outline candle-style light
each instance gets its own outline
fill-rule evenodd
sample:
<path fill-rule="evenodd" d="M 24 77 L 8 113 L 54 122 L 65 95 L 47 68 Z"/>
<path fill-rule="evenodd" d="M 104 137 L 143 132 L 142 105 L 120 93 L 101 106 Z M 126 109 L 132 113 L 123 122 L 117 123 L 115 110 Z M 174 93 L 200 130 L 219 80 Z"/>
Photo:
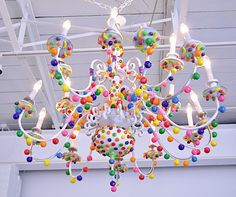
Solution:
<path fill-rule="evenodd" d="M 44 119 L 46 115 L 46 109 L 44 108 L 42 108 L 39 114 L 39 118 L 37 122 L 36 127 L 37 129 L 41 129 Z"/>
<path fill-rule="evenodd" d="M 180 30 L 181 32 L 184 36 L 186 40 L 190 40 L 191 38 L 190 34 L 189 33 L 189 28 L 187 26 L 187 24 L 186 26 L 183 22 L 180 27 Z"/>
<path fill-rule="evenodd" d="M 170 42 L 170 54 L 175 54 L 176 52 L 175 53 L 176 45 L 176 35 L 173 33 L 172 33 L 169 40 Z"/>
<path fill-rule="evenodd" d="M 192 90 L 190 93 L 191 100 L 193 101 L 194 105 L 196 110 L 199 114 L 203 112 L 202 108 L 198 99 L 198 97 L 194 91 Z"/>
<path fill-rule="evenodd" d="M 71 27 L 71 21 L 69 20 L 68 20 L 64 21 L 64 22 L 62 26 L 63 26 L 63 30 L 62 33 L 63 35 L 67 35 L 69 30 Z"/>
<path fill-rule="evenodd" d="M 34 84 L 32 92 L 29 94 L 30 99 L 33 100 L 34 100 L 35 97 L 40 89 L 41 89 L 42 85 L 42 80 L 37 81 L 35 84 Z"/>
<path fill-rule="evenodd" d="M 174 94 L 175 85 L 174 84 L 170 84 L 169 87 L 168 97 L 169 96 L 173 96 Z"/>
<path fill-rule="evenodd" d="M 65 83 L 70 89 L 71 85 L 71 81 L 68 77 L 68 79 L 66 79 Z M 65 91 L 64 97 L 69 98 L 70 96 L 70 91 L 66 92 Z"/>
<path fill-rule="evenodd" d="M 213 80 L 214 79 L 211 67 L 211 62 L 209 58 L 209 57 L 206 56 L 204 59 L 204 65 L 207 75 L 209 81 Z"/>
<path fill-rule="evenodd" d="M 188 103 L 186 109 L 187 116 L 188 124 L 189 127 L 193 127 L 194 125 L 193 124 L 192 111 L 192 107 L 190 103 Z"/>

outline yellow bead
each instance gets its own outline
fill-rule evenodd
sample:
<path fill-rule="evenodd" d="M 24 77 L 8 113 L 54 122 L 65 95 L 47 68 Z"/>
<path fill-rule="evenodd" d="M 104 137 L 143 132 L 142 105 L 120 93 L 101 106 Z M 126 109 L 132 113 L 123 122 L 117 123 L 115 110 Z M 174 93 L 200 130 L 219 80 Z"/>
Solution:
<path fill-rule="evenodd" d="M 101 137 L 102 139 L 106 139 L 106 135 L 102 135 Z"/>
<path fill-rule="evenodd" d="M 125 135 L 121 135 L 121 138 L 124 139 L 125 139 L 126 136 Z"/>
<path fill-rule="evenodd" d="M 26 140 L 27 145 L 30 146 L 33 142 L 32 138 L 29 138 L 29 136 Z"/>
<path fill-rule="evenodd" d="M 180 164 L 180 160 L 179 159 L 175 159 L 174 162 L 174 164 L 175 166 L 179 166 Z"/>
<path fill-rule="evenodd" d="M 62 91 L 65 92 L 69 92 L 70 91 L 70 87 L 65 84 L 64 83 L 61 87 Z"/>
<path fill-rule="evenodd" d="M 140 111 L 137 107 L 135 110 L 135 114 L 139 114 L 140 112 Z"/>
<path fill-rule="evenodd" d="M 120 182 L 119 180 L 116 184 L 117 187 L 120 186 Z"/>
<path fill-rule="evenodd" d="M 150 179 L 154 179 L 155 177 L 155 176 L 152 172 L 149 176 Z"/>
<path fill-rule="evenodd" d="M 145 93 L 144 95 L 143 93 L 143 97 L 146 101 L 149 97 L 149 94 Z"/>
<path fill-rule="evenodd" d="M 154 120 L 153 123 L 154 126 L 159 126 L 160 122 L 158 120 Z"/>
<path fill-rule="evenodd" d="M 76 130 L 81 130 L 81 126 L 78 124 L 76 124 L 75 129 Z"/>
<path fill-rule="evenodd" d="M 173 133 L 178 134 L 180 131 L 180 129 L 176 127 L 174 128 L 173 129 Z"/>
<path fill-rule="evenodd" d="M 74 184 L 76 181 L 77 180 L 73 177 L 70 178 L 70 183 Z"/>
<path fill-rule="evenodd" d="M 197 58 L 196 65 L 201 66 L 205 63 L 204 62 L 202 58 Z"/>
<path fill-rule="evenodd" d="M 139 88 L 135 90 L 135 94 L 138 96 L 141 96 L 143 91 L 141 90 L 143 89 L 139 89 Z"/>
<path fill-rule="evenodd" d="M 215 141 L 211 141 L 211 146 L 213 147 L 217 146 L 217 142 Z"/>
<path fill-rule="evenodd" d="M 177 69 L 176 68 L 172 68 L 171 71 L 173 74 L 177 73 Z"/>
<path fill-rule="evenodd" d="M 147 86 L 145 85 L 143 85 L 142 88 L 142 90 L 147 90 Z"/>
<path fill-rule="evenodd" d="M 124 97 L 122 93 L 120 91 L 118 94 L 118 97 L 122 99 Z"/>
<path fill-rule="evenodd" d="M 44 160 L 43 164 L 44 162 L 44 166 L 48 167 L 49 165 L 50 167 L 50 160 Z"/>

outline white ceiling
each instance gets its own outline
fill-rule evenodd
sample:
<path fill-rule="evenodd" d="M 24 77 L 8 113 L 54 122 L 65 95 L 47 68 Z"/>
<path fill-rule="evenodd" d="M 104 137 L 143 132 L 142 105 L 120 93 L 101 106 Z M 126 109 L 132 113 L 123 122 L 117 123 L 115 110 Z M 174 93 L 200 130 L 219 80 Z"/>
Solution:
<path fill-rule="evenodd" d="M 3 66 L 3 73 L 0 77 L 0 123 L 7 123 L 10 129 L 17 129 L 17 122 L 11 119 L 14 112 L 14 102 L 29 94 L 33 86 L 32 77 L 28 72 L 31 69 L 36 79 L 46 78 L 43 91 L 49 104 L 54 104 L 63 95 L 56 83 L 52 82 L 46 74 L 48 72 L 50 59 L 49 56 L 41 57 L 37 59 L 33 56 L 25 58 L 29 67 L 15 57 L 1 57 L 0 62 Z M 47 39 L 50 35 L 61 32 L 61 24 L 66 19 L 71 19 L 72 27 L 69 35 L 72 35 L 86 32 L 73 26 L 87 26 L 102 29 L 106 26 L 106 20 L 109 15 L 109 11 L 105 10 L 83 0 L 72 0 L 68 1 L 58 0 L 31 0 L 33 11 L 35 16 L 35 20 L 46 23 L 37 23 L 38 35 L 34 32 L 36 41 Z M 236 41 L 236 0 L 228 0 L 223 3 L 219 0 L 188 0 L 187 13 L 185 20 L 190 29 L 191 36 L 204 42 L 217 42 Z M 215 77 L 219 79 L 222 84 L 228 88 L 228 95 L 224 105 L 229 106 L 228 113 L 219 116 L 219 120 L 224 123 L 236 123 L 236 106 L 235 102 L 236 96 L 236 81 L 234 77 L 236 73 L 236 67 L 234 64 L 236 60 L 236 46 L 231 46 L 209 47 L 206 52 L 212 61 Z M 84 87 L 88 80 L 88 67 L 91 61 L 95 58 L 100 58 L 105 60 L 105 54 L 101 52 L 89 53 L 74 54 L 67 62 L 73 66 L 73 86 L 80 88 Z M 134 0 L 131 6 L 124 9 L 122 13 L 126 18 L 128 25 L 143 22 L 150 21 L 154 5 L 156 0 Z M 159 0 L 156 11 L 154 16 L 154 20 L 169 17 L 170 13 L 174 8 L 175 3 L 174 0 Z M 22 12 L 17 1 L 11 0 L 6 1 L 12 23 L 20 22 L 22 17 Z M 93 48 L 97 47 L 97 36 L 92 36 L 73 40 L 74 48 Z M 153 83 L 160 79 L 159 61 L 163 54 L 157 52 L 153 58 L 154 65 L 151 71 L 148 75 Z M 185 82 L 186 78 L 191 71 L 191 65 L 186 65 L 185 69 L 175 78 L 179 88 Z M 192 87 L 199 94 L 205 89 L 204 85 L 207 80 L 203 69 L 201 78 L 198 82 L 194 82 Z M 166 32 L 170 33 L 169 31 L 171 24 L 164 24 L 153 25 L 162 35 Z M 13 51 L 11 43 L 0 42 L 0 52 Z M 137 51 L 127 51 L 124 56 L 125 61 L 133 56 L 137 56 L 144 60 L 144 57 Z M 24 127 L 30 129 L 36 121 L 37 115 L 33 118 L 25 120 Z M 36 106 L 38 110 L 43 107 L 45 99 L 37 97 L 36 102 Z M 120 4 L 121 0 L 98 0 L 115 6 Z M 209 110 L 214 109 L 214 104 L 205 102 L 201 99 L 203 106 Z M 43 127 L 50 129 L 52 124 L 49 115 Z M 24 39 L 24 43 L 28 43 L 32 41 L 28 32 L 27 32 Z M 8 33 L 4 32 L 0 34 L 0 39 L 4 39 L 9 40 Z M 25 50 L 47 49 L 44 45 L 34 49 L 30 47 L 22 49 Z M 185 122 L 183 114 L 179 115 L 178 122 L 183 123 Z M 4 26 L 3 20 L 0 17 L 0 27 Z M 49 87 L 50 95 L 44 87 Z M 130 47 L 133 43 L 125 42 Z M 17 36 L 20 29 L 16 29 Z M 58 24 L 58 26 L 49 24 L 48 23 Z M 127 37 L 132 37 L 128 33 Z M 130 30 L 135 32 L 135 29 Z"/>

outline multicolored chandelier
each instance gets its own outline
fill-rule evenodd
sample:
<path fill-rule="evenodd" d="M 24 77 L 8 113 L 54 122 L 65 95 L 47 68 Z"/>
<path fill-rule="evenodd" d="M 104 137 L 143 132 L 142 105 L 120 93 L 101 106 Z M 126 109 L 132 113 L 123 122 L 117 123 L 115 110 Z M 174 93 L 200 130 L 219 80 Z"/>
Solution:
<path fill-rule="evenodd" d="M 219 112 L 224 113 L 226 108 L 219 104 L 225 100 L 226 90 L 213 76 L 210 59 L 206 56 L 206 48 L 202 42 L 191 38 L 187 26 L 182 23 L 181 30 L 184 36 L 184 44 L 180 49 L 180 53 L 176 53 L 176 37 L 173 33 L 170 37 L 170 50 L 164 59 L 160 61 L 160 67 L 167 73 L 165 79 L 159 83 L 154 85 L 149 84 L 147 74 L 152 65 L 151 58 L 159 44 L 161 36 L 154 28 L 146 26 L 137 30 L 133 37 L 134 46 L 146 56 L 143 64 L 139 58 L 134 57 L 125 62 L 122 58 L 124 54 L 123 43 L 123 36 L 117 23 L 118 13 L 113 13 L 108 20 L 108 27 L 98 36 L 98 43 L 108 56 L 105 62 L 98 59 L 93 60 L 88 70 L 90 76 L 88 86 L 82 90 L 72 88 L 70 80 L 72 69 L 65 61 L 67 57 L 71 56 L 73 48 L 71 41 L 67 37 L 67 33 L 70 28 L 70 21 L 66 21 L 63 26 L 63 33 L 49 38 L 47 44 L 48 50 L 52 57 L 51 63 L 50 76 L 61 88 L 64 93 L 63 97 L 55 106 L 57 111 L 62 114 L 65 121 L 64 127 L 48 140 L 41 129 L 46 112 L 45 107 L 40 111 L 37 125 L 30 131 L 25 131 L 22 125 L 22 118 L 31 117 L 35 111 L 34 104 L 34 98 L 42 85 L 42 81 L 37 82 L 29 96 L 15 103 L 15 113 L 12 118 L 18 119 L 20 130 L 17 131 L 17 136 L 26 139 L 27 148 L 24 152 L 27 162 L 38 161 L 43 161 L 45 166 L 50 166 L 50 159 L 57 158 L 65 161 L 67 169 L 65 174 L 70 175 L 70 183 L 83 180 L 83 173 L 88 172 L 87 162 L 93 162 L 93 151 L 108 159 L 111 191 L 115 192 L 119 183 L 120 175 L 128 170 L 124 157 L 130 157 L 130 161 L 134 164 L 133 171 L 138 174 L 139 179 L 143 180 L 147 177 L 154 179 L 153 171 L 157 164 L 158 159 L 163 158 L 167 160 L 172 158 L 175 165 L 188 166 L 190 162 L 196 162 L 199 154 L 207 154 L 218 144 L 215 140 L 217 134 L 214 130 L 218 125 L 216 118 Z M 202 95 L 207 102 L 215 102 L 216 109 L 211 118 L 202 108 L 196 94 L 190 86 L 192 80 L 198 80 L 200 76 L 198 69 L 205 68 L 208 77 L 207 86 Z M 149 172 L 145 173 L 139 168 L 135 153 L 135 142 L 141 139 L 146 133 L 151 137 L 143 154 L 144 159 L 150 160 L 152 164 Z M 193 110 L 189 102 L 186 107 L 188 126 L 182 126 L 175 123 L 171 118 L 181 110 L 180 94 L 190 98 L 197 112 L 197 121 L 193 121 Z M 175 92 L 174 75 L 183 70 L 186 62 L 193 67 L 193 71 L 181 89 Z M 78 142 L 78 135 L 86 135 L 91 139 L 88 156 L 84 160 L 79 156 L 77 148 Z M 44 159 L 37 158 L 33 151 L 35 147 L 44 147 L 49 145 L 58 146 L 58 151 Z M 170 143 L 176 143 L 176 151 L 183 152 L 182 157 L 172 154 L 165 145 L 166 140 Z M 84 161 L 84 166 L 78 174 L 74 174 L 72 169 L 75 164 Z M 161 96 L 161 89 L 168 92 L 166 96 Z"/>

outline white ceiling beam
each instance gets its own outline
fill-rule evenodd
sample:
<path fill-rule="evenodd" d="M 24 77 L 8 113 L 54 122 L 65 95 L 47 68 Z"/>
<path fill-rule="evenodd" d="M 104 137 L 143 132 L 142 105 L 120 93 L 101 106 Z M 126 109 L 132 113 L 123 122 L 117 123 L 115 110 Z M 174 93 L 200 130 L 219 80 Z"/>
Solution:
<path fill-rule="evenodd" d="M 54 112 L 52 118 L 54 122 L 57 122 L 57 127 L 60 120 L 59 115 L 55 112 L 56 100 L 55 94 L 54 91 L 53 84 L 48 75 L 48 69 L 46 65 L 48 65 L 48 63 L 44 57 L 35 56 L 37 66 L 40 72 L 40 76 L 42 80 L 45 85 L 44 87 L 47 98 L 49 103 L 52 108 L 51 110 Z M 23 19 L 26 19 L 35 20 L 35 17 L 33 9 L 30 0 L 17 0 L 18 3 L 21 9 L 23 15 Z M 39 40 L 40 40 L 40 35 L 37 28 L 36 24 L 27 24 L 27 29 L 31 42 L 35 42 Z M 42 46 L 33 46 L 34 51 L 35 50 L 42 50 Z"/>
<path fill-rule="evenodd" d="M 7 7 L 5 0 L 0 0 L 0 12 L 2 16 L 2 19 L 4 23 L 14 51 L 16 52 L 20 52 L 21 51 L 16 34 L 13 27 L 9 13 Z M 55 117 L 58 117 L 55 115 L 57 115 L 54 108 L 49 104 L 43 92 L 41 91 L 40 90 L 39 95 L 40 99 L 42 100 L 50 115 L 51 115 L 54 122 L 54 125 L 57 130 L 59 127 L 59 122 L 54 120 Z M 29 64 L 26 60 L 27 59 L 19 58 L 18 57 L 19 62 L 25 69 L 26 74 L 29 78 L 33 85 L 37 80 L 33 73 Z"/>

